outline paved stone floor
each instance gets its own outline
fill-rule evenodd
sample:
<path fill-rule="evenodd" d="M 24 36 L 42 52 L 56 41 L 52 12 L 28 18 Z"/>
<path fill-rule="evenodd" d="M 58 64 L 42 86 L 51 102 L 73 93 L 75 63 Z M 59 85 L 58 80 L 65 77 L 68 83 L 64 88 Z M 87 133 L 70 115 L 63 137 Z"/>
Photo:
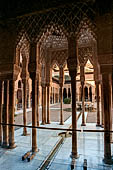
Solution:
<path fill-rule="evenodd" d="M 97 112 L 88 112 L 86 122 L 89 123 L 96 123 L 97 121 Z"/>
<path fill-rule="evenodd" d="M 57 135 L 62 131 L 54 130 L 56 131 L 38 129 L 37 132 L 37 143 L 39 150 L 34 158 L 31 162 L 23 161 L 21 159 L 24 154 L 31 149 L 31 141 L 32 143 L 31 134 L 31 129 L 27 129 L 30 135 L 28 136 L 22 136 L 23 129 L 21 128 L 15 131 L 15 141 L 17 146 L 15 149 L 11 150 L 6 150 L 2 148 L 0 148 L 0 170 L 36 170 L 40 169 L 40 167 L 42 163 L 48 155 L 52 149 L 60 139 L 61 137 Z M 80 116 L 77 127 L 82 130 L 80 131 L 82 132 L 78 132 L 78 150 L 79 158 L 75 161 L 76 163 L 75 169 L 78 170 L 82 170 L 83 168 L 83 163 L 84 159 L 87 159 L 88 169 L 89 170 L 112 170 L 113 166 L 105 165 L 102 160 L 103 160 L 104 150 L 104 134 L 102 133 L 84 133 L 83 134 L 82 129 L 99 129 L 101 128 L 97 128 L 95 123 L 87 123 L 87 127 L 81 127 L 82 116 Z M 63 143 L 52 160 L 47 169 L 52 170 L 70 170 L 71 168 L 70 163 L 71 165 L 71 156 L 70 158 L 72 144 L 71 139 L 71 137 L 66 137 L 68 138 L 65 138 Z M 49 125 L 39 125 L 42 126 L 60 128 L 69 128 L 69 127 L 71 123 L 71 117 L 69 117 L 65 122 L 64 126 L 59 125 L 59 122 L 53 122 Z M 85 111 L 85 118 L 87 117 L 87 113 Z M 57 106 L 53 107 L 54 108 L 57 110 Z M 112 153 L 113 151 L 113 145 L 112 147 Z M 54 109 L 53 110 L 54 113 Z"/>
<path fill-rule="evenodd" d="M 59 122 L 60 120 L 60 104 L 52 104 L 50 107 L 50 120 L 53 122 Z M 15 124 L 21 124 L 22 126 L 23 122 L 23 111 L 21 110 L 17 111 L 16 110 L 15 117 Z M 27 124 L 30 124 L 32 120 L 32 118 L 31 109 L 27 109 Z M 71 112 L 63 111 L 64 119 L 64 121 L 68 119 L 71 115 Z M 43 108 L 39 107 L 39 118 L 40 122 L 42 119 L 42 115 L 41 117 L 42 113 L 42 109 Z M 70 108 L 71 108 L 71 104 L 63 104 L 63 109 Z M 18 129 L 17 127 L 16 129 Z"/>

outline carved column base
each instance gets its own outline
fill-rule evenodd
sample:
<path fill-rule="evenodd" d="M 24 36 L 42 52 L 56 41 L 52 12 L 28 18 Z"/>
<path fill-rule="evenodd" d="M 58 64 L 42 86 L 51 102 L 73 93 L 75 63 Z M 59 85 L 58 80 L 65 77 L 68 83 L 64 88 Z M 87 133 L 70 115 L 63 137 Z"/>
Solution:
<path fill-rule="evenodd" d="M 84 123 L 82 123 L 81 126 L 86 126 L 86 124 Z"/>
<path fill-rule="evenodd" d="M 13 149 L 17 147 L 17 146 L 14 142 L 14 144 L 9 145 L 8 149 Z"/>
<path fill-rule="evenodd" d="M 74 157 L 74 159 L 78 159 L 79 158 L 79 154 L 78 153 L 74 153 L 72 151 L 70 156 L 73 160 Z"/>
<path fill-rule="evenodd" d="M 39 128 L 39 122 L 38 120 L 37 125 Z"/>
<path fill-rule="evenodd" d="M 32 152 L 34 153 L 38 152 L 38 151 L 37 147 L 32 147 Z"/>
<path fill-rule="evenodd" d="M 96 124 L 96 127 L 102 127 L 102 125 L 100 124 Z"/>
<path fill-rule="evenodd" d="M 104 125 L 101 125 L 101 128 L 104 128 Z"/>
<path fill-rule="evenodd" d="M 51 124 L 50 120 L 49 122 L 48 120 L 46 124 Z"/>
<path fill-rule="evenodd" d="M 64 125 L 64 122 L 60 122 L 59 126 L 60 125 Z"/>
<path fill-rule="evenodd" d="M 8 149 L 9 145 L 8 147 L 8 143 L 4 143 L 6 142 L 2 143 L 2 148 L 4 148 Z"/>
<path fill-rule="evenodd" d="M 22 137 L 23 136 L 29 136 L 31 134 L 26 132 L 28 131 L 23 131 Z"/>
<path fill-rule="evenodd" d="M 111 158 L 111 159 L 106 157 L 106 158 L 103 159 L 103 162 L 106 164 L 112 165 L 113 163 L 113 158 Z"/>
<path fill-rule="evenodd" d="M 42 121 L 41 125 L 45 125 L 47 123 L 43 122 Z"/>

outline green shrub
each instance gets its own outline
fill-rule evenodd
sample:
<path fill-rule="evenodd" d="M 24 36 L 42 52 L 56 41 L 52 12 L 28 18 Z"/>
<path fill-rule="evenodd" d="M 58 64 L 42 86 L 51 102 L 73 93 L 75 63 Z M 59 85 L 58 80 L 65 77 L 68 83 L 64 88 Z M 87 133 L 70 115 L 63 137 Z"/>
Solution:
<path fill-rule="evenodd" d="M 65 98 L 64 100 L 64 104 L 70 104 L 71 103 L 71 99 L 69 98 Z"/>

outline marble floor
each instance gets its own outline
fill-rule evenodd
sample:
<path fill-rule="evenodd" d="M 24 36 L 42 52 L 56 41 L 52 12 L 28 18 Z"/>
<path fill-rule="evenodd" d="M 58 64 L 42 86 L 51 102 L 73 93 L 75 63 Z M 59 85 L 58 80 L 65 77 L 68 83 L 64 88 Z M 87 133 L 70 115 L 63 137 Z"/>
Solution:
<path fill-rule="evenodd" d="M 0 149 L 0 169 L 3 170 L 38 170 L 43 162 L 50 152 L 51 150 L 61 138 L 62 137 L 57 135 L 63 131 L 53 130 L 55 131 L 50 130 L 38 129 L 37 132 L 37 143 L 39 151 L 37 153 L 33 160 L 29 162 L 26 161 L 28 160 L 22 161 L 22 155 L 23 155 L 28 151 L 30 151 L 31 147 L 32 137 L 31 139 L 32 130 L 28 128 L 28 131 L 30 135 L 28 136 L 22 136 L 23 129 L 21 128 L 15 131 L 15 141 L 17 146 L 16 148 L 12 150 L 8 150 L 1 148 Z M 83 163 L 84 159 L 87 159 L 88 170 L 112 170 L 113 166 L 107 165 L 104 164 L 102 160 L 103 160 L 104 150 L 104 140 L 103 142 L 104 134 L 102 133 L 94 133 L 88 132 L 83 133 L 82 129 L 100 129 L 98 126 L 97 128 L 95 123 L 87 123 L 86 127 L 80 127 L 82 118 L 81 115 L 78 121 L 78 129 L 81 129 L 81 132 L 78 132 L 78 150 L 79 158 L 75 160 L 75 169 L 78 170 L 82 170 L 83 168 Z M 71 137 L 68 137 L 64 139 L 63 143 L 60 147 L 51 161 L 47 169 L 54 170 L 70 170 L 71 168 L 71 162 L 72 160 L 70 156 L 71 154 L 71 148 L 72 146 Z M 65 123 L 62 127 L 57 121 L 48 125 L 43 125 L 47 127 L 62 128 L 68 128 L 71 124 L 71 116 Z M 87 115 L 87 113 L 85 113 L 85 118 Z M 112 153 L 113 151 L 113 145 L 112 147 Z"/>

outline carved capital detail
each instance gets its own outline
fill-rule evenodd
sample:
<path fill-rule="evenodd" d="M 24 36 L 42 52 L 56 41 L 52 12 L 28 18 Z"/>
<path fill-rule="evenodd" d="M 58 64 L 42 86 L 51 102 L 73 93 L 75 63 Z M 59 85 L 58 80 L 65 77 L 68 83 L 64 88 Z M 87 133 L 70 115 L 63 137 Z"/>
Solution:
<path fill-rule="evenodd" d="M 76 58 L 68 58 L 67 60 L 67 64 L 69 71 L 70 76 L 73 77 L 74 76 L 75 77 L 77 73 L 77 62 Z"/>

